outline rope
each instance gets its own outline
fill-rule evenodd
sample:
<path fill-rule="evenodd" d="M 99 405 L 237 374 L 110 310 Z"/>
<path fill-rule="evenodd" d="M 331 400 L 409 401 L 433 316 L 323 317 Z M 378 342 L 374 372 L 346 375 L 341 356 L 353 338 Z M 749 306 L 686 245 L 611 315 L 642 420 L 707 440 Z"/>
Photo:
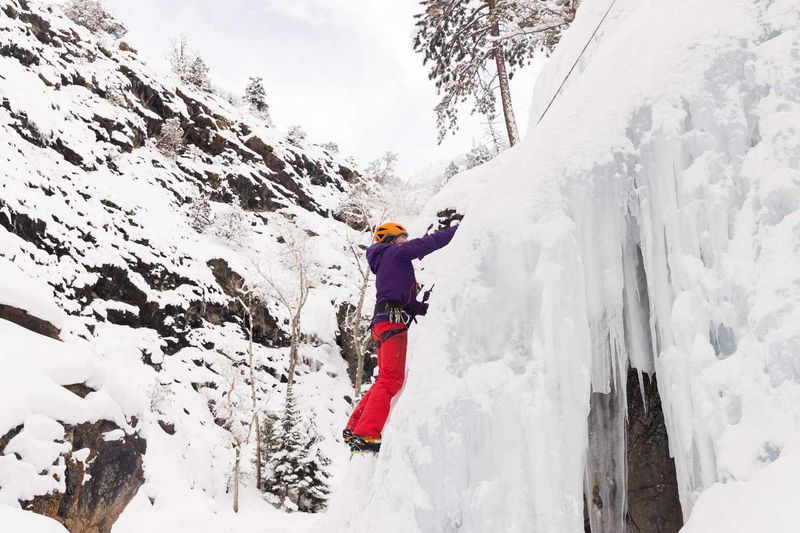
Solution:
<path fill-rule="evenodd" d="M 537 121 L 537 125 L 540 123 L 562 90 L 565 84 L 592 41 L 601 26 L 616 3 L 617 0 L 613 0 L 590 37 L 581 51 L 579 55 L 569 70 L 567 74 L 540 117 Z"/>

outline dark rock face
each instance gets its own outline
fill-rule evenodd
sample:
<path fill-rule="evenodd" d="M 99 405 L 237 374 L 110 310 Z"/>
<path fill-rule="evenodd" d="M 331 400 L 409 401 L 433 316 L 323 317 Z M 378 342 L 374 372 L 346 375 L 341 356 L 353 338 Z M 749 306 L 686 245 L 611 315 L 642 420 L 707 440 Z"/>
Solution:
<path fill-rule="evenodd" d="M 49 322 L 29 314 L 25 310 L 8 305 L 0 304 L 0 319 L 5 319 L 29 330 L 42 335 L 55 339 L 59 339 L 60 334 L 60 330 Z"/>
<path fill-rule="evenodd" d="M 252 308 L 253 324 L 253 338 L 254 342 L 269 346 L 280 346 L 284 347 L 289 345 L 289 340 L 286 334 L 279 327 L 276 319 L 271 316 L 264 305 L 257 305 Z M 224 293 L 234 299 L 239 296 L 238 289 L 243 286 L 244 278 L 231 269 L 224 259 L 212 259 L 207 263 L 220 287 Z M 224 314 L 224 319 L 220 317 L 223 321 L 236 321 L 236 317 L 242 317 L 243 310 L 240 304 L 234 300 L 226 308 L 213 310 Z M 206 316 L 207 321 L 213 322 L 212 317 Z M 209 306 L 206 306 L 208 312 Z"/>
<path fill-rule="evenodd" d="M 614 392 L 607 394 L 592 393 L 592 412 L 589 417 L 590 449 L 606 450 L 598 455 L 589 454 L 589 461 L 605 461 L 594 465 L 599 477 L 593 480 L 584 497 L 585 532 L 591 532 L 589 513 L 598 517 L 615 510 L 607 507 L 607 502 L 617 499 L 620 480 L 616 482 L 609 473 L 619 472 L 621 459 L 626 462 L 627 512 L 625 519 L 625 533 L 677 533 L 684 523 L 679 498 L 674 460 L 669 456 L 668 436 L 655 377 L 644 376 L 644 394 L 640 388 L 637 370 L 631 368 L 628 372 L 626 385 L 627 419 L 624 425 L 625 437 L 624 450 L 612 449 L 615 444 L 605 441 L 606 436 L 618 434 L 623 420 L 619 418 L 612 420 L 612 413 L 618 413 L 622 407 L 620 395 Z M 593 531 L 593 533 L 619 533 L 615 531 Z"/>
<path fill-rule="evenodd" d="M 86 423 L 75 426 L 66 426 L 65 440 L 71 442 L 73 451 L 65 456 L 65 492 L 38 496 L 22 504 L 25 509 L 50 517 L 60 522 L 72 533 L 108 533 L 119 516 L 144 482 L 143 464 L 142 457 L 146 449 L 146 442 L 137 435 L 126 435 L 118 440 L 104 441 L 104 434 L 119 428 L 112 422 L 103 420 L 95 423 Z M 91 449 L 85 462 L 78 461 L 72 453 L 85 448 Z M 4 447 L 10 439 L 3 438 L 0 442 Z"/>
<path fill-rule="evenodd" d="M 336 339 L 341 351 L 342 356 L 347 363 L 349 376 L 352 384 L 355 386 L 357 367 L 357 353 L 354 344 L 354 339 L 352 329 L 347 323 L 347 315 L 355 310 L 354 306 L 348 303 L 342 303 L 337 310 L 337 315 L 338 331 Z M 372 340 L 367 326 L 363 334 L 369 337 L 369 343 L 364 354 L 363 382 L 368 382 L 372 375 L 377 365 L 377 359 L 374 354 L 374 344 Z"/>
<path fill-rule="evenodd" d="M 74 394 L 82 398 L 86 398 L 90 393 L 96 391 L 91 387 L 86 385 L 86 383 L 74 383 L 76 384 L 64 385 L 64 389 L 65 388 Z"/>
<path fill-rule="evenodd" d="M 642 400 L 642 396 L 636 371 L 631 369 L 628 375 L 627 391 L 628 399 L 627 453 L 628 473 L 628 521 L 627 525 L 629 533 L 674 533 L 679 531 L 684 523 L 678 493 L 678 489 L 674 461 L 669 455 L 668 437 L 655 376 L 651 378 L 644 376 L 644 392 L 646 407 Z"/>

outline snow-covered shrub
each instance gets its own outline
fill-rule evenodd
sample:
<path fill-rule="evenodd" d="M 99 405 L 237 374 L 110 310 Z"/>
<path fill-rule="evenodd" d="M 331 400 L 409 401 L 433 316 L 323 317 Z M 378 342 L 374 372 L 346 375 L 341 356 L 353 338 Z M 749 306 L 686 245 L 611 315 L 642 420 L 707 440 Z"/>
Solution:
<path fill-rule="evenodd" d="M 292 126 L 289 130 L 287 134 L 287 141 L 291 144 L 298 147 L 302 145 L 305 141 L 307 136 L 304 130 L 299 126 Z"/>
<path fill-rule="evenodd" d="M 170 40 L 170 48 L 167 56 L 172 72 L 178 76 L 181 81 L 188 83 L 202 90 L 210 90 L 211 85 L 208 75 L 209 69 L 204 60 L 196 52 L 192 52 L 189 48 L 188 42 L 186 37 L 182 35 L 179 38 Z"/>
<path fill-rule="evenodd" d="M 388 183 L 386 182 L 397 179 L 396 166 L 399 156 L 396 152 L 387 151 L 379 158 L 370 162 L 365 170 L 365 175 L 369 178 L 380 184 Z"/>
<path fill-rule="evenodd" d="M 208 227 L 212 225 L 214 221 L 214 217 L 208 197 L 205 195 L 201 195 L 200 197 L 196 198 L 188 208 L 187 213 L 191 227 L 199 233 L 203 233 Z"/>
<path fill-rule="evenodd" d="M 187 39 L 183 34 L 179 38 L 170 40 L 170 48 L 167 57 L 172 72 L 178 76 L 181 80 L 185 80 L 192 60 L 192 54 L 189 49 Z"/>
<path fill-rule="evenodd" d="M 338 154 L 340 150 L 340 149 L 337 143 L 333 142 L 326 142 L 321 145 L 322 148 L 332 154 Z"/>
<path fill-rule="evenodd" d="M 195 145 L 190 144 L 186 145 L 182 153 L 182 157 L 194 161 L 202 161 L 204 156 L 204 152 L 199 148 Z"/>
<path fill-rule="evenodd" d="M 160 383 L 154 383 L 147 393 L 150 399 L 150 408 L 153 413 L 163 413 L 163 409 L 167 405 L 174 393 L 168 386 Z"/>
<path fill-rule="evenodd" d="M 115 106 L 127 108 L 128 104 L 122 89 L 118 87 L 113 87 L 107 91 L 107 100 Z"/>
<path fill-rule="evenodd" d="M 243 97 L 237 94 L 227 90 L 215 84 L 212 88 L 212 92 L 216 94 L 225 100 L 232 105 L 236 107 L 243 105 Z"/>
<path fill-rule="evenodd" d="M 64 9 L 66 15 L 76 23 L 82 25 L 95 33 L 104 32 L 116 38 L 122 38 L 127 32 L 127 28 L 112 15 L 106 8 L 102 0 L 70 0 L 66 5 Z"/>
<path fill-rule="evenodd" d="M 166 120 L 161 129 L 161 134 L 156 143 L 156 148 L 168 157 L 173 158 L 179 153 L 184 145 L 184 133 L 180 123 L 180 118 L 174 117 Z"/>
<path fill-rule="evenodd" d="M 236 246 L 242 246 L 245 242 L 249 233 L 249 229 L 247 223 L 244 213 L 238 207 L 231 207 L 231 208 L 215 217 L 213 224 L 213 233 L 219 238 Z"/>
<path fill-rule="evenodd" d="M 470 169 L 487 162 L 494 158 L 496 155 L 486 144 L 480 143 L 473 147 L 466 155 L 466 168 Z"/>
<path fill-rule="evenodd" d="M 457 164 L 452 160 L 447 166 L 444 171 L 442 175 L 442 180 L 443 184 L 450 180 L 453 176 L 459 172 L 459 168 Z"/>

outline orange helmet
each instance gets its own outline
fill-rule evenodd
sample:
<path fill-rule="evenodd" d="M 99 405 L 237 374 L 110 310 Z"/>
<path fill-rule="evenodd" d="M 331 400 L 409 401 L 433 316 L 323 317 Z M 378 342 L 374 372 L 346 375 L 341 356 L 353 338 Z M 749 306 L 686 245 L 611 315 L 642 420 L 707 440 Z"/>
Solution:
<path fill-rule="evenodd" d="M 384 242 L 388 238 L 392 239 L 402 235 L 408 235 L 408 233 L 404 226 L 396 222 L 387 222 L 377 227 L 374 234 L 374 242 Z"/>

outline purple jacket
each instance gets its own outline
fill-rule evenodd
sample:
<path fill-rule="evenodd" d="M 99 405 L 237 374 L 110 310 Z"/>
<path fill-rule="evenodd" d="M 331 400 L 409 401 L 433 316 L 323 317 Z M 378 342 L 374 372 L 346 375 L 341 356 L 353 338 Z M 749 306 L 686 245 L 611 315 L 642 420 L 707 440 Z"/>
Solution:
<path fill-rule="evenodd" d="M 417 286 L 412 259 L 421 259 L 427 255 L 447 245 L 451 240 L 457 229 L 456 225 L 419 238 L 409 240 L 403 244 L 381 243 L 376 243 L 369 247 L 366 254 L 371 270 L 376 276 L 376 303 L 388 301 L 398 301 L 402 303 L 406 311 L 412 315 L 424 315 L 427 309 L 427 304 L 416 301 Z"/>

